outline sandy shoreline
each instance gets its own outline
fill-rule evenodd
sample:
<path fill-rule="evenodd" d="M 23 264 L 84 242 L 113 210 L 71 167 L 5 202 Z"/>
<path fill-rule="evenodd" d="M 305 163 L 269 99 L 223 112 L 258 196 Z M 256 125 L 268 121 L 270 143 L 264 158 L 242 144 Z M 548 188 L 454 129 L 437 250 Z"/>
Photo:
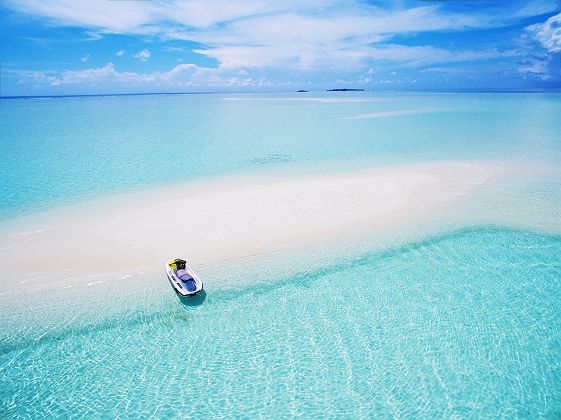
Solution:
<path fill-rule="evenodd" d="M 30 260 L 45 273 L 59 272 L 73 275 L 121 271 L 141 266 L 158 267 L 169 258 L 177 256 L 187 257 L 193 264 L 203 264 L 290 248 L 295 245 L 320 243 L 360 232 L 376 232 L 409 223 L 456 202 L 488 178 L 482 164 L 455 162 L 436 162 L 347 172 L 286 177 L 270 176 L 238 176 L 188 183 L 178 186 L 139 193 L 108 200 L 101 205 L 82 205 L 49 213 L 40 217 L 17 220 L 12 223 L 11 232 L 0 235 L 0 266 L 4 273 L 24 272 Z"/>

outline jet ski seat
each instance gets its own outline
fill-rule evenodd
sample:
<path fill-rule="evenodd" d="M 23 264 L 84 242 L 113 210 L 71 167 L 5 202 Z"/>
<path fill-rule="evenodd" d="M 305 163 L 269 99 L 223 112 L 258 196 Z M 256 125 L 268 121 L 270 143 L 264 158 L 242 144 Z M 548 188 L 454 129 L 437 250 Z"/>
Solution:
<path fill-rule="evenodd" d="M 192 292 L 196 290 L 197 286 L 195 281 L 191 274 L 187 272 L 187 271 L 183 269 L 176 270 L 176 274 L 184 285 L 188 291 Z"/>

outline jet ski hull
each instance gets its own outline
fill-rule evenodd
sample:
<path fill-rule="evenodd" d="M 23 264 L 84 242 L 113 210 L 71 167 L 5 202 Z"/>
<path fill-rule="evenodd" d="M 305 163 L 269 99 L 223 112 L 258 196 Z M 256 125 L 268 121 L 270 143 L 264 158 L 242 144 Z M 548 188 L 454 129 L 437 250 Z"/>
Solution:
<path fill-rule="evenodd" d="M 166 270 L 166 274 L 171 285 L 175 292 L 181 296 L 194 296 L 198 293 L 203 290 L 203 283 L 190 267 L 185 264 L 185 268 L 179 270 L 167 264 L 165 268 Z"/>

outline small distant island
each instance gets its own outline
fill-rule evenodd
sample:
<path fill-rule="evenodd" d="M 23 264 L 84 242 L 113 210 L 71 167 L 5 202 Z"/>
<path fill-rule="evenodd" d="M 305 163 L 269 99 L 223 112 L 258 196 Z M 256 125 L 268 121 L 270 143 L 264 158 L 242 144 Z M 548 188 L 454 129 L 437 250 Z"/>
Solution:
<path fill-rule="evenodd" d="M 338 92 L 355 91 L 364 91 L 364 89 L 360 89 L 346 88 L 337 88 L 333 89 L 329 89 L 325 91 L 332 92 Z"/>
<path fill-rule="evenodd" d="M 305 93 L 309 91 L 306 90 L 300 89 L 302 90 L 298 90 L 297 93 Z"/>

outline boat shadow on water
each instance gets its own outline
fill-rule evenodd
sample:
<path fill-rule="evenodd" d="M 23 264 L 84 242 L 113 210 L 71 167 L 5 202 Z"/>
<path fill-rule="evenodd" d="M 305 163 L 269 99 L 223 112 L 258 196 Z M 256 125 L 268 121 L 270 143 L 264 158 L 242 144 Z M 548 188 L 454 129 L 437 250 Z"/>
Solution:
<path fill-rule="evenodd" d="M 200 292 L 193 296 L 182 296 L 178 294 L 177 295 L 179 300 L 182 305 L 190 307 L 194 306 L 198 306 L 202 305 L 205 301 L 207 295 L 205 290 L 201 290 Z"/>

